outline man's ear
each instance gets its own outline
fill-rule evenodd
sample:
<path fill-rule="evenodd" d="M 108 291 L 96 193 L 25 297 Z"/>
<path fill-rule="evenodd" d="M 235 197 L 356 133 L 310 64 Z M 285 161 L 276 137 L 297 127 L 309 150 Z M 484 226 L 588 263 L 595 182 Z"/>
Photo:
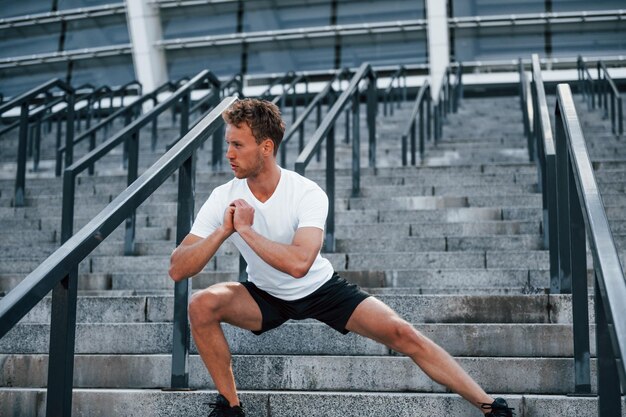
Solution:
<path fill-rule="evenodd" d="M 266 139 L 263 141 L 262 148 L 264 154 L 269 155 L 273 155 L 274 147 L 274 142 L 270 139 Z"/>

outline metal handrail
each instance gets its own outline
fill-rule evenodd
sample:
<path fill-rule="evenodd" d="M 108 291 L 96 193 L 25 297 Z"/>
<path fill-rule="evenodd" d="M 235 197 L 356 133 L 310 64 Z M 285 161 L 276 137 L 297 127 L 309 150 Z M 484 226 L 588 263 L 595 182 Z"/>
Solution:
<path fill-rule="evenodd" d="M 585 62 L 581 56 L 578 56 L 577 62 L 578 86 L 579 91 L 583 96 L 586 102 L 589 109 L 595 109 L 596 105 L 596 83 L 588 69 Z"/>
<path fill-rule="evenodd" d="M 307 166 L 325 139 L 326 141 L 326 190 L 329 200 L 329 209 L 325 232 L 325 250 L 332 253 L 335 249 L 335 239 L 334 235 L 335 223 L 335 122 L 351 99 L 353 116 L 352 167 L 352 196 L 357 197 L 360 193 L 360 139 L 359 116 L 360 94 L 359 83 L 364 80 L 368 80 L 367 97 L 367 117 L 369 136 L 369 167 L 376 167 L 376 122 L 377 104 L 376 75 L 368 63 L 363 63 L 352 78 L 347 88 L 339 97 L 322 121 L 320 125 L 296 160 L 295 169 L 300 175 L 304 175 Z"/>
<path fill-rule="evenodd" d="M 205 69 L 169 97 L 90 152 L 64 170 L 63 180 L 62 220 L 61 231 L 61 241 L 63 242 L 71 237 L 73 232 L 75 196 L 75 178 L 82 172 L 93 165 L 100 159 L 122 143 L 126 143 L 128 147 L 128 162 L 127 185 L 131 184 L 138 178 L 139 136 L 141 128 L 151 123 L 161 114 L 177 105 L 180 100 L 181 104 L 181 120 L 180 125 L 181 137 L 189 131 L 190 99 L 192 89 L 198 85 L 208 81 L 214 86 L 214 90 L 211 94 L 216 106 L 219 101 L 219 93 L 220 81 L 209 71 Z M 125 254 L 129 255 L 135 253 L 135 213 L 126 221 Z M 218 140 L 222 141 L 221 132 L 216 132 L 213 138 L 214 142 Z"/>
<path fill-rule="evenodd" d="M 270 96 L 272 96 L 271 92 L 272 88 L 279 84 L 285 84 L 291 81 L 297 74 L 293 71 L 287 71 L 282 77 L 274 79 L 268 86 L 259 96 L 260 98 L 268 100 Z M 283 89 L 284 92 L 284 86 Z"/>
<path fill-rule="evenodd" d="M 119 117 L 124 117 L 126 127 L 131 121 L 132 117 L 137 115 L 145 103 L 151 101 L 156 105 L 158 99 L 158 95 L 167 90 L 171 91 L 176 84 L 171 82 L 166 82 L 150 93 L 142 96 L 132 103 L 127 106 L 122 106 L 104 119 L 99 121 L 97 124 L 76 137 L 73 141 L 71 146 L 73 147 L 86 139 L 90 139 L 89 152 L 95 148 L 96 139 L 97 133 L 102 132 L 106 137 L 110 125 Z M 60 176 L 62 172 L 63 156 L 67 147 L 65 144 L 57 148 L 56 159 L 56 176 Z M 152 149 L 154 150 L 156 146 L 157 132 L 157 119 L 154 119 L 152 129 Z M 89 173 L 93 176 L 93 167 L 90 167 Z M 114 97 L 111 95 L 111 104 Z"/>
<path fill-rule="evenodd" d="M 624 132 L 623 121 L 623 105 L 622 98 L 616 85 L 610 75 L 606 66 L 603 61 L 598 61 L 597 65 L 598 77 L 598 86 L 597 90 L 599 107 L 604 109 L 606 118 L 608 118 L 609 112 L 609 108 L 607 95 L 610 95 L 610 109 L 611 125 L 613 134 L 622 136 Z"/>
<path fill-rule="evenodd" d="M 388 116 L 388 105 L 389 101 L 395 99 L 395 100 L 399 109 L 402 102 L 407 100 L 407 88 L 406 75 L 407 71 L 405 66 L 401 66 L 391 75 L 389 83 L 383 94 L 383 115 Z M 390 108 L 389 115 L 394 116 L 394 107 L 392 103 Z M 394 81 L 396 85 L 394 92 Z M 402 79 L 404 83 L 400 83 Z"/>
<path fill-rule="evenodd" d="M 179 180 L 177 227 L 177 245 L 190 230 L 194 215 L 193 178 L 194 172 L 193 165 L 194 153 L 209 136 L 224 124 L 220 114 L 237 99 L 231 97 L 223 100 L 193 129 L 131 185 L 127 188 L 75 235 L 69 239 L 24 279 L 0 301 L 0 338 L 4 337 L 28 312 L 53 289 L 48 373 L 47 416 L 71 416 L 72 388 L 76 319 L 78 265 L 85 258 L 130 215 L 166 181 L 178 170 Z M 189 349 L 189 334 L 187 318 L 187 305 L 190 294 L 191 281 L 176 283 L 172 369 L 172 388 L 188 388 L 188 375 L 187 360 Z"/>
<path fill-rule="evenodd" d="M 523 61 L 519 57 L 518 65 L 519 77 L 520 81 L 519 85 L 520 95 L 520 104 L 522 111 L 523 118 L 524 134 L 527 140 L 528 157 L 530 162 L 535 162 L 535 143 L 533 133 L 534 120 L 531 85 L 526 73 Z"/>
<path fill-rule="evenodd" d="M 243 98 L 243 75 L 240 73 L 234 75 L 231 79 L 221 84 L 220 90 L 222 95 L 222 97 L 236 94 L 239 98 Z"/>
<path fill-rule="evenodd" d="M 31 101 L 35 99 L 41 94 L 46 93 L 54 88 L 58 88 L 64 91 L 67 99 L 67 107 L 68 111 L 67 116 L 66 143 L 70 143 L 73 141 L 74 129 L 74 108 L 75 90 L 69 85 L 59 79 L 52 79 L 40 85 L 0 106 L 0 115 L 8 110 L 18 106 L 20 107 L 20 116 L 16 180 L 14 198 L 14 204 L 17 208 L 25 205 L 25 191 L 26 165 L 28 134 L 28 124 Z M 66 163 L 71 164 L 73 157 L 73 152 L 66 152 Z"/>
<path fill-rule="evenodd" d="M 407 166 L 407 143 L 409 134 L 411 138 L 410 145 L 411 165 L 416 165 L 416 129 L 417 125 L 416 120 L 419 113 L 419 144 L 420 158 L 422 162 L 424 161 L 425 147 L 425 136 L 430 140 L 431 136 L 431 103 L 432 101 L 429 82 L 426 80 L 419 89 L 407 126 L 403 132 L 402 137 L 402 165 Z M 424 117 L 424 108 L 426 108 L 426 120 Z"/>
<path fill-rule="evenodd" d="M 574 335 L 575 385 L 577 393 L 591 393 L 590 368 L 586 249 L 587 236 L 593 260 L 594 275 L 598 389 L 598 415 L 621 415 L 621 387 L 626 387 L 626 366 L 623 360 L 626 356 L 626 285 L 626 281 L 599 190 L 569 85 L 560 83 L 557 87 L 557 102 L 555 112 L 555 129 L 557 164 L 559 224 L 559 270 L 563 278 L 571 280 Z"/>
<path fill-rule="evenodd" d="M 556 294 L 570 291 L 566 284 L 561 285 L 558 269 L 558 252 L 556 182 L 556 159 L 555 147 L 549 111 L 544 86 L 538 54 L 533 54 L 531 59 L 532 63 L 532 98 L 534 126 L 532 130 L 537 154 L 536 160 L 538 175 L 538 187 L 542 195 L 543 229 L 543 248 L 549 249 L 550 265 L 550 292 Z"/>
<path fill-rule="evenodd" d="M 333 86 L 335 82 L 350 74 L 350 72 L 346 67 L 337 72 L 333 78 L 329 80 L 325 87 L 317 94 L 303 111 L 298 118 L 294 121 L 286 132 L 281 142 L 280 150 L 281 154 L 281 166 L 286 167 L 286 145 L 297 130 L 299 133 L 299 139 L 298 152 L 300 153 L 304 148 L 304 124 L 315 108 L 316 110 L 316 129 L 321 123 L 321 108 L 323 101 L 330 97 L 333 92 L 332 86 Z"/>

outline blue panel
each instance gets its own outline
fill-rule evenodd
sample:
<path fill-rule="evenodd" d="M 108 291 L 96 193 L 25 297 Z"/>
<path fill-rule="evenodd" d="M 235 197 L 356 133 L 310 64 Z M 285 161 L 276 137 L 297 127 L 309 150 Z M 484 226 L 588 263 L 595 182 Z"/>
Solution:
<path fill-rule="evenodd" d="M 341 62 L 342 66 L 358 67 L 362 62 L 368 62 L 374 66 L 417 64 L 426 63 L 428 59 L 427 52 L 427 46 L 426 31 L 415 32 L 395 33 L 353 37 L 353 36 L 342 38 L 342 53 Z"/>
<path fill-rule="evenodd" d="M 45 25 L 16 28 L 0 31 L 0 57 L 13 57 L 33 54 L 54 52 L 58 51 L 59 42 L 61 27 L 59 23 Z"/>
<path fill-rule="evenodd" d="M 284 73 L 292 70 L 296 71 L 311 70 L 325 70 L 333 68 L 334 64 L 334 38 L 322 38 L 324 39 L 304 40 L 299 40 L 286 42 L 282 41 L 273 43 L 263 44 L 252 44 L 249 47 L 248 64 L 248 73 Z"/>
<path fill-rule="evenodd" d="M 187 37 L 214 35 L 233 33 L 237 30 L 237 3 L 226 3 L 221 5 L 206 5 L 194 7 L 183 7 L 162 9 L 161 14 L 163 35 L 164 39 L 171 39 Z"/>
<path fill-rule="evenodd" d="M 324 26 L 330 24 L 330 12 L 331 10 L 330 1 L 316 1 L 300 2 L 290 1 L 280 2 L 278 8 L 275 1 L 262 0 L 254 1 L 244 2 L 244 7 L 243 32 L 250 32 L 297 28 L 303 27 Z"/>
<path fill-rule="evenodd" d="M 31 14 L 51 12 L 52 3 L 51 1 L 33 0 L 27 0 L 13 1 L 5 0 L 0 2 L 0 18 L 14 17 Z"/>
<path fill-rule="evenodd" d="M 13 97 L 25 92 L 51 79 L 55 78 L 66 79 L 67 67 L 67 63 L 57 63 L 44 66 L 18 67 L 0 69 L 0 93 L 4 94 L 5 98 L 9 97 Z"/>
<path fill-rule="evenodd" d="M 112 45 L 126 44 L 130 43 L 129 35 L 126 23 L 125 16 L 108 17 L 104 19 L 92 20 L 81 20 L 68 22 L 65 43 L 65 50 L 69 50 Z"/>
<path fill-rule="evenodd" d="M 559 0 L 557 1 L 553 1 L 553 11 L 556 12 L 581 11 L 602 10 L 609 10 L 624 9 L 626 6 L 625 0 L 596 0 L 592 1 L 586 0 Z"/>
<path fill-rule="evenodd" d="M 116 4 L 123 3 L 123 0 L 118 1 L 106 0 L 58 0 L 58 10 L 64 10 L 78 8 L 99 6 L 103 5 L 112 4 Z"/>
<path fill-rule="evenodd" d="M 476 16 L 499 15 L 530 13 L 540 13 L 545 12 L 545 0 L 452 0 L 452 6 L 453 16 L 457 17 Z M 561 0 L 558 0 L 552 3 L 557 3 Z"/>
<path fill-rule="evenodd" d="M 454 58 L 458 61 L 470 61 L 516 59 L 522 56 L 529 56 L 533 53 L 539 53 L 545 51 L 544 33 L 542 27 L 514 27 L 483 28 L 477 28 L 458 30 L 454 30 Z"/>
<path fill-rule="evenodd" d="M 215 74 L 219 76 L 228 77 L 240 72 L 241 58 L 241 46 L 233 47 L 200 48 L 166 51 L 166 60 L 170 79 L 175 80 L 185 76 L 190 77 L 205 69 L 209 69 Z"/>
<path fill-rule="evenodd" d="M 626 21 L 619 22 L 588 23 L 582 24 L 560 25 L 552 32 L 552 48 L 554 56 L 573 56 L 582 55 L 588 57 L 593 56 L 624 55 L 626 52 Z"/>
<path fill-rule="evenodd" d="M 337 24 L 365 23 L 391 21 L 421 19 L 426 19 L 424 1 L 406 0 L 400 0 L 391 2 L 386 0 L 367 0 L 365 1 L 342 1 L 338 2 L 337 18 Z"/>
<path fill-rule="evenodd" d="M 89 83 L 97 87 L 102 85 L 119 86 L 136 79 L 131 55 L 126 55 L 75 61 L 72 68 L 71 83 L 76 86 Z"/>

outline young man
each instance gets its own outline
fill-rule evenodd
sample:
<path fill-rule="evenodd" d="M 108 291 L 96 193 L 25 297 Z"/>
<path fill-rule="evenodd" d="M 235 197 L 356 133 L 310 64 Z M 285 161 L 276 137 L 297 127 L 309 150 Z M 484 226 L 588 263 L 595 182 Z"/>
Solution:
<path fill-rule="evenodd" d="M 316 318 L 344 334 L 353 332 L 377 341 L 411 358 L 429 377 L 460 395 L 489 416 L 508 417 L 513 413 L 504 400 L 491 398 L 477 385 L 448 353 L 419 332 L 382 302 L 342 279 L 334 271 L 329 261 L 320 255 L 328 206 L 328 197 L 314 182 L 276 165 L 276 156 L 285 128 L 277 107 L 269 102 L 252 99 L 236 101 L 223 115 L 226 125 L 227 158 L 236 178 L 214 190 L 198 214 L 190 233 L 172 253 L 169 274 L 176 282 L 198 274 L 227 239 L 233 242 L 248 263 L 248 282 L 219 283 L 193 295 L 189 308 L 191 330 L 199 352 L 219 393 L 210 416 L 245 416 L 237 395 L 228 344 L 219 324 L 224 322 L 259 334 L 279 326 L 289 319 Z"/>

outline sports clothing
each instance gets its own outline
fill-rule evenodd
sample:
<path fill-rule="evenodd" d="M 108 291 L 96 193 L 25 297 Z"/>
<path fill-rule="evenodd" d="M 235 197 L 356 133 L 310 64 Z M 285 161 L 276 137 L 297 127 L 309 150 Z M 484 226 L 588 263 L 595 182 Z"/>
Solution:
<path fill-rule="evenodd" d="M 243 199 L 255 209 L 253 230 L 272 241 L 290 245 L 297 229 L 303 227 L 315 227 L 323 230 L 328 212 L 328 198 L 322 189 L 312 181 L 294 172 L 281 168 L 280 180 L 272 196 L 266 202 L 260 202 L 252 193 L 248 186 L 246 179 L 234 179 L 215 189 L 200 210 L 193 225 L 190 233 L 203 238 L 207 237 L 223 223 L 224 214 L 229 205 L 236 199 Z M 256 254 L 235 231 L 229 238 L 239 250 L 248 264 L 247 271 L 249 281 L 273 296 L 285 300 L 295 300 L 307 296 L 322 286 L 332 275 L 334 270 L 329 261 L 318 254 L 306 276 L 297 279 L 272 267 Z"/>
<path fill-rule="evenodd" d="M 253 283 L 248 281 L 242 283 L 257 303 L 262 313 L 262 327 L 260 331 L 252 331 L 258 335 L 279 326 L 289 319 L 300 320 L 310 318 L 317 319 L 343 334 L 349 333 L 345 326 L 357 306 L 369 296 L 356 285 L 348 282 L 335 273 L 332 278 L 311 294 L 299 300 L 287 301 L 275 297 L 260 289 Z"/>

